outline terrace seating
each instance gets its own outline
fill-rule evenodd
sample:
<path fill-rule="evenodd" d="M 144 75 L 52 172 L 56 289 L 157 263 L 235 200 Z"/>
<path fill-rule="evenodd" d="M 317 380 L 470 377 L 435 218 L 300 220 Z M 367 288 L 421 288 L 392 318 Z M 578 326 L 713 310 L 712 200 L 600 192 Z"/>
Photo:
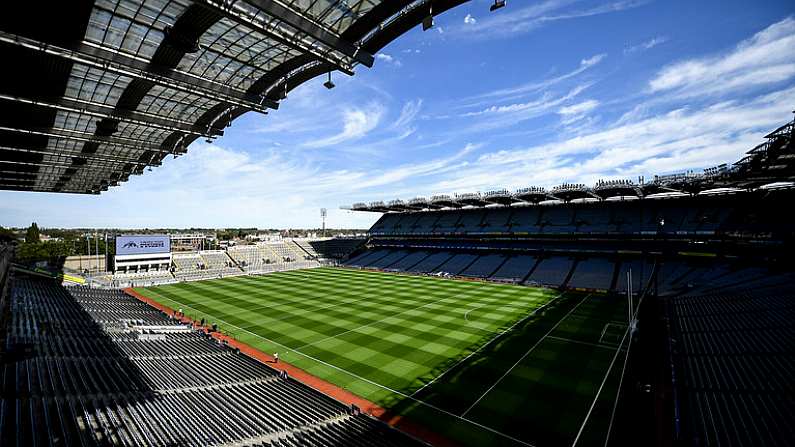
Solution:
<path fill-rule="evenodd" d="M 522 281 L 536 264 L 536 258 L 528 255 L 517 255 L 507 259 L 491 277 L 491 278 L 495 280 L 513 282 L 517 283 Z"/>
<path fill-rule="evenodd" d="M 686 442 L 697 442 L 702 445 L 789 445 L 795 436 L 791 424 L 795 409 L 793 401 L 792 354 L 795 350 L 795 328 L 791 289 L 778 285 L 771 287 L 735 287 L 719 292 L 683 294 L 668 300 L 668 315 L 671 320 L 675 382 L 680 398 L 678 402 L 683 417 L 681 437 Z M 792 277 L 785 275 L 774 279 L 783 284 L 791 284 Z"/>
<path fill-rule="evenodd" d="M 428 273 L 433 271 L 437 271 L 437 268 L 453 256 L 453 253 L 444 251 L 432 254 L 413 266 L 410 267 L 405 271 L 417 273 Z"/>
<path fill-rule="evenodd" d="M 568 287 L 601 290 L 609 290 L 612 281 L 615 264 L 604 258 L 587 258 L 578 262 L 571 278 L 568 283 Z"/>
<path fill-rule="evenodd" d="M 452 275 L 458 275 L 461 271 L 465 269 L 477 259 L 479 255 L 465 254 L 457 254 L 449 259 L 443 264 L 435 268 L 432 273 L 436 272 L 440 273 L 444 273 Z"/>
<path fill-rule="evenodd" d="M 204 268 L 204 261 L 198 253 L 187 253 L 185 254 L 174 254 L 172 257 L 172 261 L 174 265 L 176 272 L 187 272 L 196 271 Z"/>
<path fill-rule="evenodd" d="M 562 256 L 554 256 L 540 261 L 526 281 L 527 283 L 544 285 L 552 287 L 556 287 L 563 286 L 566 279 L 574 263 L 572 259 Z"/>
<path fill-rule="evenodd" d="M 372 262 L 367 266 L 382 269 L 387 269 L 394 263 L 400 260 L 405 257 L 408 253 L 402 250 L 396 250 L 385 256 Z"/>
<path fill-rule="evenodd" d="M 430 254 L 424 251 L 417 251 L 419 252 L 414 252 L 408 255 L 396 262 L 389 266 L 390 270 L 395 271 L 405 271 L 410 268 L 417 264 L 424 259 Z"/>
<path fill-rule="evenodd" d="M 12 287 L 3 367 L 2 398 L 0 402 L 0 445 L 261 445 L 303 445 L 412 446 L 420 443 L 365 415 L 351 412 L 350 408 L 290 378 L 281 377 L 275 370 L 171 319 L 164 314 L 116 290 L 64 288 L 49 280 L 14 278 Z M 168 332 L 158 328 L 183 328 Z"/>
<path fill-rule="evenodd" d="M 505 257 L 501 255 L 486 255 L 480 257 L 465 269 L 458 274 L 461 276 L 479 278 L 487 278 L 498 269 L 505 259 Z"/>

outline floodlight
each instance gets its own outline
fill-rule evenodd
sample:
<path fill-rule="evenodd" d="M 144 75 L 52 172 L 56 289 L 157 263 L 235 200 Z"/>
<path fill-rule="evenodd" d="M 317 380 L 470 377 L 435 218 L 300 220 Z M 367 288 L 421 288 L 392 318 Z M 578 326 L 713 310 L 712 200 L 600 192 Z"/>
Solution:
<path fill-rule="evenodd" d="M 430 13 L 429 15 L 422 19 L 422 25 L 423 31 L 427 31 L 429 29 L 433 27 L 434 23 L 433 17 Z"/>
<path fill-rule="evenodd" d="M 495 0 L 494 4 L 490 6 L 489 10 L 491 11 L 489 12 L 493 12 L 501 8 L 506 6 L 506 0 Z"/>
<path fill-rule="evenodd" d="M 331 72 L 328 72 L 328 79 L 323 85 L 329 90 L 334 88 L 335 86 L 335 85 L 332 80 L 331 76 Z"/>

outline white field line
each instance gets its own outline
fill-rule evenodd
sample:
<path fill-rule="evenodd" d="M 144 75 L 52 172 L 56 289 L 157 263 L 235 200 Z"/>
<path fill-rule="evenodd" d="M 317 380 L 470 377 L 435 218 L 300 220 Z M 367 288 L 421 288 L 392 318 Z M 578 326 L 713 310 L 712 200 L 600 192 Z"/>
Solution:
<path fill-rule="evenodd" d="M 469 322 L 468 315 L 473 311 L 498 302 L 506 297 L 501 294 L 495 294 L 496 298 L 484 303 L 480 303 L 479 305 L 469 309 L 464 315 L 464 319 Z M 515 305 L 508 303 L 501 305 L 501 307 L 506 308 L 526 308 L 526 305 Z"/>
<path fill-rule="evenodd" d="M 274 345 L 279 346 L 318 363 L 346 374 L 352 377 L 380 388 L 391 392 L 404 398 L 409 399 L 419 404 L 435 410 L 452 417 L 481 428 L 497 435 L 529 447 L 536 447 L 532 444 L 521 440 L 479 423 L 455 414 L 431 404 L 425 402 L 399 391 L 373 381 L 346 370 L 337 366 L 306 354 L 300 351 L 237 326 L 215 317 L 214 319 L 226 325 L 240 330 Z M 181 304 L 185 307 L 201 313 L 206 314 L 172 299 L 166 298 L 167 300 L 177 304 Z"/>
<path fill-rule="evenodd" d="M 588 294 L 568 312 L 542 337 L 518 360 L 485 392 L 465 411 L 460 415 L 463 417 L 473 408 L 490 392 L 522 361 L 551 333 L 583 303 L 587 299 L 592 295 Z"/>
<path fill-rule="evenodd" d="M 622 338 L 606 371 L 602 381 L 584 419 L 572 444 L 572 447 L 576 446 L 580 438 L 596 404 L 606 383 L 614 365 L 621 351 L 625 341 L 631 342 L 631 338 L 627 340 L 631 327 L 627 325 Z M 645 294 L 639 298 L 637 305 L 633 308 L 635 317 L 645 296 Z M 620 392 L 620 387 L 616 394 L 616 399 L 618 399 Z M 627 346 L 627 357 L 629 353 L 629 343 Z"/>
<path fill-rule="evenodd" d="M 537 308 L 532 312 L 509 327 L 496 335 L 490 340 L 468 355 L 460 360 L 449 368 L 412 393 L 412 396 L 414 396 L 453 369 L 477 353 L 497 339 L 531 317 L 540 310 L 548 306 L 566 294 L 562 292 L 552 299 L 543 305 Z"/>
<path fill-rule="evenodd" d="M 618 347 L 614 346 L 589 342 L 561 337 L 553 336 L 551 335 L 547 338 L 565 342 L 579 344 L 608 350 L 613 351 Z"/>
<path fill-rule="evenodd" d="M 413 307 L 397 313 L 391 314 L 383 318 L 339 333 L 334 335 L 328 336 L 319 340 L 299 346 L 297 349 L 302 349 L 346 334 L 387 320 L 402 314 L 420 309 L 430 305 L 436 304 L 440 302 L 452 298 L 448 295 L 436 300 L 429 302 L 417 307 Z M 470 296 L 484 287 L 482 286 L 478 286 L 480 287 L 474 288 L 467 292 L 456 296 L 456 300 L 461 299 L 459 298 Z"/>

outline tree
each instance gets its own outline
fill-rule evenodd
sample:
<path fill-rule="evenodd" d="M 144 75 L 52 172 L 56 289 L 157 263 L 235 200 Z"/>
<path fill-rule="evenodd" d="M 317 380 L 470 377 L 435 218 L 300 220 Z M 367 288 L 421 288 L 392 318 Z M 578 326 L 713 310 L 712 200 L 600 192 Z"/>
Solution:
<path fill-rule="evenodd" d="M 26 231 L 25 240 L 26 243 L 40 243 L 40 233 L 37 225 L 34 221 Z"/>
<path fill-rule="evenodd" d="M 11 230 L 4 228 L 0 225 L 0 243 L 10 243 L 17 240 L 15 233 Z"/>

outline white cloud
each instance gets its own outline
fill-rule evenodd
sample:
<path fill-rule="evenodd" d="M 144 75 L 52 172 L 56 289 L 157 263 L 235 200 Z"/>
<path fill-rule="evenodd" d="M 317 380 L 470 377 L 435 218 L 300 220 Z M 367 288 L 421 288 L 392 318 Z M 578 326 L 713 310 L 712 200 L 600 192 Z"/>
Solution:
<path fill-rule="evenodd" d="M 310 141 L 303 144 L 304 147 L 315 148 L 326 147 L 336 145 L 363 137 L 369 132 L 378 126 L 384 113 L 384 106 L 376 102 L 372 102 L 362 108 L 349 108 L 343 112 L 343 127 L 342 131 L 334 135 L 324 138 Z"/>
<path fill-rule="evenodd" d="M 477 39 L 511 37 L 517 34 L 530 32 L 547 24 L 559 21 L 593 16 L 617 12 L 638 7 L 646 4 L 650 0 L 625 0 L 615 1 L 589 8 L 572 10 L 567 8 L 578 2 L 576 0 L 549 0 L 538 3 L 534 3 L 526 7 L 514 9 L 508 14 L 500 14 L 490 15 L 476 23 L 465 23 L 456 31 Z"/>
<path fill-rule="evenodd" d="M 524 149 L 496 151 L 480 156 L 478 165 L 494 172 L 507 173 L 504 168 L 516 165 L 531 166 L 541 160 L 556 161 L 563 170 L 552 174 L 552 182 L 579 181 L 592 177 L 620 174 L 625 175 L 655 174 L 736 161 L 741 155 L 759 142 L 764 134 L 787 119 L 787 111 L 795 101 L 795 87 L 762 96 L 744 103 L 724 102 L 693 111 L 685 108 L 676 109 L 663 115 L 651 116 L 636 122 L 620 124 L 599 131 Z"/>
<path fill-rule="evenodd" d="M 524 102 L 501 105 L 493 105 L 480 110 L 463 113 L 458 115 L 458 119 L 463 118 L 469 118 L 476 119 L 473 123 L 463 127 L 459 132 L 463 131 L 468 133 L 501 128 L 511 127 L 528 120 L 548 114 L 553 113 L 586 90 L 591 84 L 582 84 L 574 87 L 564 94 L 556 95 L 548 92 L 541 95 L 536 99 Z"/>
<path fill-rule="evenodd" d="M 562 115 L 579 115 L 587 113 L 595 108 L 599 105 L 599 101 L 595 100 L 587 100 L 580 103 L 568 106 L 562 107 L 557 112 Z"/>
<path fill-rule="evenodd" d="M 464 19 L 464 23 L 467 24 L 473 25 L 473 24 L 477 23 L 477 21 L 471 14 L 467 14 Z"/>
<path fill-rule="evenodd" d="M 668 38 L 664 36 L 657 36 L 639 44 L 626 48 L 624 51 L 625 54 L 629 54 L 637 52 L 644 51 L 651 49 L 668 41 Z"/>
<path fill-rule="evenodd" d="M 590 112 L 599 106 L 600 102 L 596 100 L 590 99 L 591 100 L 586 100 L 579 103 L 559 108 L 557 113 L 561 115 L 563 124 L 567 125 L 580 120 L 586 116 Z"/>
<path fill-rule="evenodd" d="M 421 110 L 423 102 L 421 98 L 413 101 L 407 101 L 402 108 L 399 116 L 392 127 L 395 129 L 403 129 L 411 125 Z"/>
<path fill-rule="evenodd" d="M 401 67 L 402 65 L 401 61 L 391 55 L 384 53 L 378 53 L 375 55 L 375 59 L 383 61 L 387 63 L 395 65 L 397 67 Z"/>
<path fill-rule="evenodd" d="M 501 89 L 496 90 L 471 97 L 470 99 L 477 99 L 501 97 L 508 98 L 516 97 L 525 94 L 540 91 L 553 86 L 569 79 L 573 78 L 600 63 L 607 57 L 607 53 L 601 53 L 581 60 L 577 68 L 561 75 L 537 81 L 526 83 L 518 86 Z"/>
<path fill-rule="evenodd" d="M 747 89 L 760 85 L 777 83 L 791 79 L 795 76 L 795 20 L 789 17 L 774 24 L 739 44 L 731 51 L 722 55 L 685 60 L 665 67 L 649 82 L 649 90 L 653 93 L 666 91 L 689 96 L 725 93 L 729 91 Z"/>

